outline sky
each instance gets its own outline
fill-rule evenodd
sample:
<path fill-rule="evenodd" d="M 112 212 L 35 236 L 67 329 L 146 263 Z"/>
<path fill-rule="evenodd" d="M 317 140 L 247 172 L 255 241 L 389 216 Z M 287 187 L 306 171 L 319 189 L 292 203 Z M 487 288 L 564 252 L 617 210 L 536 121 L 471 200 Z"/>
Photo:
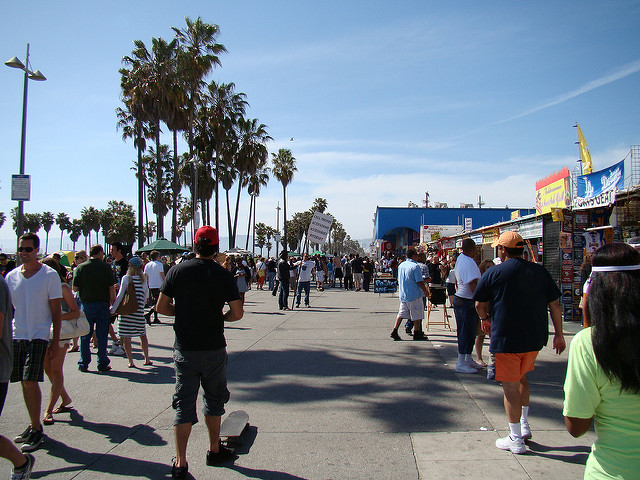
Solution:
<path fill-rule="evenodd" d="M 422 206 L 427 191 L 431 202 L 477 204 L 480 195 L 486 207 L 535 207 L 535 182 L 564 167 L 574 170 L 579 157 L 575 124 L 579 123 L 587 140 L 596 171 L 627 157 L 631 145 L 640 144 L 640 1 L 526 2 L 329 0 L 322 2 L 292 1 L 181 1 L 149 0 L 96 2 L 31 0 L 5 3 L 1 10 L 6 21 L 0 31 L 2 61 L 17 55 L 23 62 L 30 42 L 30 64 L 48 77 L 46 82 L 29 81 L 25 172 L 31 176 L 31 200 L 25 203 L 25 212 L 64 212 L 77 219 L 83 207 L 105 208 L 110 199 L 137 205 L 137 185 L 132 166 L 137 154 L 131 142 L 124 143 L 116 126 L 115 109 L 121 105 L 119 75 L 122 57 L 131 53 L 135 39 L 150 45 L 152 37 L 173 38 L 172 27 L 185 27 L 184 16 L 220 25 L 219 41 L 229 50 L 207 80 L 236 83 L 236 91 L 245 93 L 250 106 L 246 115 L 267 125 L 270 152 L 291 148 L 298 169 L 287 191 L 287 214 L 308 210 L 316 197 L 327 199 L 328 209 L 353 239 L 372 239 L 376 206 L 407 206 L 409 202 Z M 11 228 L 11 175 L 19 172 L 23 79 L 21 71 L 4 66 L 0 71 L 0 209 L 9 218 L 0 232 L 0 249 L 15 252 L 15 236 Z M 282 207 L 282 186 L 273 178 L 257 200 L 257 221 L 275 227 L 278 201 Z M 245 194 L 240 209 L 240 232 L 246 231 L 249 201 Z M 60 237 L 55 225 L 50 237 Z M 220 236 L 228 235 L 222 223 Z"/>

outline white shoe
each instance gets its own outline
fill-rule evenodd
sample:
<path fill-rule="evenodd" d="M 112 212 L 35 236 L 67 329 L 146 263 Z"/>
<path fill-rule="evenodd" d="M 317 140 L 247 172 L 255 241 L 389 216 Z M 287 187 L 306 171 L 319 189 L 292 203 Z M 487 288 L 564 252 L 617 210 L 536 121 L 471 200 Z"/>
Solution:
<path fill-rule="evenodd" d="M 509 434 L 509 436 L 502 438 L 496 440 L 495 444 L 497 448 L 505 450 L 509 450 L 515 454 L 522 454 L 526 452 L 526 447 L 524 441 L 522 437 L 515 437 Z"/>
<path fill-rule="evenodd" d="M 109 355 L 115 355 L 117 350 L 119 346 L 120 345 L 114 344 L 110 347 L 110 348 L 108 352 Z"/>
<path fill-rule="evenodd" d="M 476 369 L 472 367 L 467 364 L 462 364 L 458 363 L 455 368 L 455 371 L 459 373 L 464 373 L 473 374 L 477 373 L 477 369 Z"/>
<path fill-rule="evenodd" d="M 532 438 L 532 436 L 530 426 L 527 422 L 521 422 L 521 431 L 523 440 L 527 440 Z"/>
<path fill-rule="evenodd" d="M 481 369 L 485 367 L 484 366 L 478 363 L 473 360 L 470 360 L 467 364 L 473 368 L 477 369 Z"/>
<path fill-rule="evenodd" d="M 126 353 L 122 346 L 118 345 L 114 353 L 114 355 L 121 356 L 125 356 L 126 354 Z"/>

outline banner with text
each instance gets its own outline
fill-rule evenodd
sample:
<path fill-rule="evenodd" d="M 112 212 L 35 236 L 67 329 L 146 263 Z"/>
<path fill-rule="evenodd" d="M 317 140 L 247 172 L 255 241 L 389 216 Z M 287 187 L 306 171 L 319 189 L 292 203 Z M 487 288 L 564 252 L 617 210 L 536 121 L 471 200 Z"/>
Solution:
<path fill-rule="evenodd" d="M 624 159 L 618 163 L 608 168 L 586 175 L 577 176 L 577 196 L 583 199 L 593 198 L 607 191 L 624 188 Z"/>
<path fill-rule="evenodd" d="M 551 212 L 552 208 L 568 208 L 570 204 L 569 171 L 566 167 L 559 171 L 554 173 L 536 183 L 536 214 L 540 215 Z"/>
<path fill-rule="evenodd" d="M 333 222 L 333 218 L 331 215 L 315 212 L 311 221 L 307 235 L 308 241 L 313 244 L 323 244 L 326 242 L 327 236 Z"/>

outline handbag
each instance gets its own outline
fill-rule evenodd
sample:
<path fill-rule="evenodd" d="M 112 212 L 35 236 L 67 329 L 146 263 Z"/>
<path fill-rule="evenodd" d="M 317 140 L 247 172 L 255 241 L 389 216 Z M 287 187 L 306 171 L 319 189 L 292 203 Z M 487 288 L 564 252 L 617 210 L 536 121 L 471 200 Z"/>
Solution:
<path fill-rule="evenodd" d="M 127 290 L 120 304 L 116 310 L 116 314 L 123 315 L 130 315 L 138 310 L 138 305 L 136 293 L 134 284 L 133 280 L 130 276 L 129 279 Z"/>
<path fill-rule="evenodd" d="M 87 335 L 90 331 L 90 326 L 85 314 L 81 310 L 79 318 L 71 320 L 62 320 L 60 331 L 60 340 L 67 340 Z M 53 324 L 50 333 L 50 339 L 53 338 Z"/>

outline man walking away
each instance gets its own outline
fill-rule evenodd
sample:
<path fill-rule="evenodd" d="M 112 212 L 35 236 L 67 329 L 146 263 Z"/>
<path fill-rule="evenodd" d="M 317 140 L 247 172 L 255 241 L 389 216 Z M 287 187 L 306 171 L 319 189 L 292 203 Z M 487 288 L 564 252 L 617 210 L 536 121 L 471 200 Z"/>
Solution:
<path fill-rule="evenodd" d="M 530 391 L 526 374 L 534 369 L 534 363 L 539 351 L 547 344 L 549 332 L 548 309 L 554 328 L 553 347 L 559 355 L 566 347 L 563 335 L 561 309 L 558 300 L 561 294 L 551 276 L 543 266 L 523 259 L 524 241 L 517 232 L 504 232 L 494 244 L 503 263 L 487 270 L 480 280 L 474 294 L 477 312 L 482 320 L 483 331 L 491 334 L 490 351 L 495 355 L 496 371 L 496 380 L 502 382 L 505 408 L 509 424 L 510 436 L 496 440 L 496 447 L 518 454 L 527 452 L 523 441 L 532 437 L 528 420 Z"/>
<path fill-rule="evenodd" d="M 456 321 L 458 348 L 458 360 L 455 368 L 455 372 L 475 374 L 481 366 L 472 360 L 472 353 L 475 342 L 478 318 L 472 298 L 480 275 L 480 271 L 473 257 L 475 250 L 475 242 L 469 238 L 465 238 L 462 243 L 462 253 L 458 257 L 455 269 L 455 275 L 457 283 L 457 290 L 453 301 Z"/>
<path fill-rule="evenodd" d="M 398 315 L 392 332 L 390 336 L 396 341 L 401 339 L 398 333 L 398 329 L 401 323 L 403 318 L 412 320 L 414 329 L 413 340 L 428 340 L 421 328 L 422 320 L 424 316 L 423 296 L 428 297 L 429 292 L 422 275 L 422 271 L 419 265 L 415 260 L 417 253 L 415 249 L 409 248 L 407 252 L 407 260 L 401 263 L 398 269 L 398 285 L 400 304 Z"/>
<path fill-rule="evenodd" d="M 21 450 L 26 453 L 36 450 L 44 439 L 43 426 L 41 422 L 41 392 L 39 383 L 44 380 L 44 363 L 45 355 L 52 358 L 58 354 L 62 311 L 61 307 L 62 291 L 59 274 L 51 268 L 40 263 L 37 259 L 40 242 L 38 236 L 33 233 L 28 233 L 20 236 L 18 252 L 23 265 L 8 273 L 6 279 L 14 309 L 13 330 L 13 366 L 10 382 L 21 382 L 23 396 L 30 420 L 30 424 L 24 432 L 13 440 L 17 443 L 23 443 Z M 49 344 L 50 330 L 53 324 L 52 340 Z"/>
<path fill-rule="evenodd" d="M 83 372 L 87 372 L 91 359 L 90 342 L 95 329 L 98 348 L 98 371 L 105 372 L 111 370 L 110 361 L 107 355 L 107 345 L 110 323 L 110 316 L 109 307 L 114 301 L 116 296 L 114 278 L 110 266 L 104 262 L 104 251 L 102 245 L 93 245 L 90 250 L 90 257 L 88 261 L 81 264 L 74 270 L 73 285 L 73 290 L 79 292 L 84 311 L 91 328 L 89 333 L 81 338 L 80 345 L 81 354 L 78 363 L 78 369 Z"/>
<path fill-rule="evenodd" d="M 187 479 L 188 467 L 186 455 L 187 445 L 192 427 L 197 421 L 196 403 L 199 386 L 203 387 L 203 411 L 209 437 L 209 447 L 206 457 L 206 465 L 215 466 L 227 460 L 235 458 L 234 452 L 221 445 L 219 438 L 221 419 L 229 394 L 226 377 L 227 354 L 224 333 L 224 322 L 241 320 L 244 312 L 235 279 L 232 274 L 214 261 L 219 247 L 218 231 L 210 226 L 203 226 L 196 231 L 194 243 L 196 258 L 182 262 L 169 271 L 161 289 L 156 308 L 159 313 L 175 317 L 174 328 L 175 333 L 174 356 L 176 383 L 173 404 L 175 412 L 174 427 L 176 454 L 172 469 L 172 478 Z M 224 303 L 229 304 L 229 310 L 223 314 Z"/>
<path fill-rule="evenodd" d="M 165 277 L 163 263 L 157 259 L 160 257 L 160 252 L 153 250 L 150 255 L 151 261 L 145 265 L 144 270 L 145 275 L 147 275 L 149 287 L 152 299 L 152 306 L 149 312 L 144 315 L 146 320 L 147 324 L 151 324 L 150 318 L 153 312 L 154 318 L 153 323 L 157 324 L 160 323 L 155 307 L 161 287 Z"/>
<path fill-rule="evenodd" d="M 296 296 L 296 307 L 300 307 L 302 291 L 304 290 L 305 294 L 305 306 L 310 308 L 310 287 L 312 276 L 315 271 L 315 262 L 309 259 L 308 253 L 303 253 L 303 259 L 295 264 L 298 269 L 298 279 Z"/>

